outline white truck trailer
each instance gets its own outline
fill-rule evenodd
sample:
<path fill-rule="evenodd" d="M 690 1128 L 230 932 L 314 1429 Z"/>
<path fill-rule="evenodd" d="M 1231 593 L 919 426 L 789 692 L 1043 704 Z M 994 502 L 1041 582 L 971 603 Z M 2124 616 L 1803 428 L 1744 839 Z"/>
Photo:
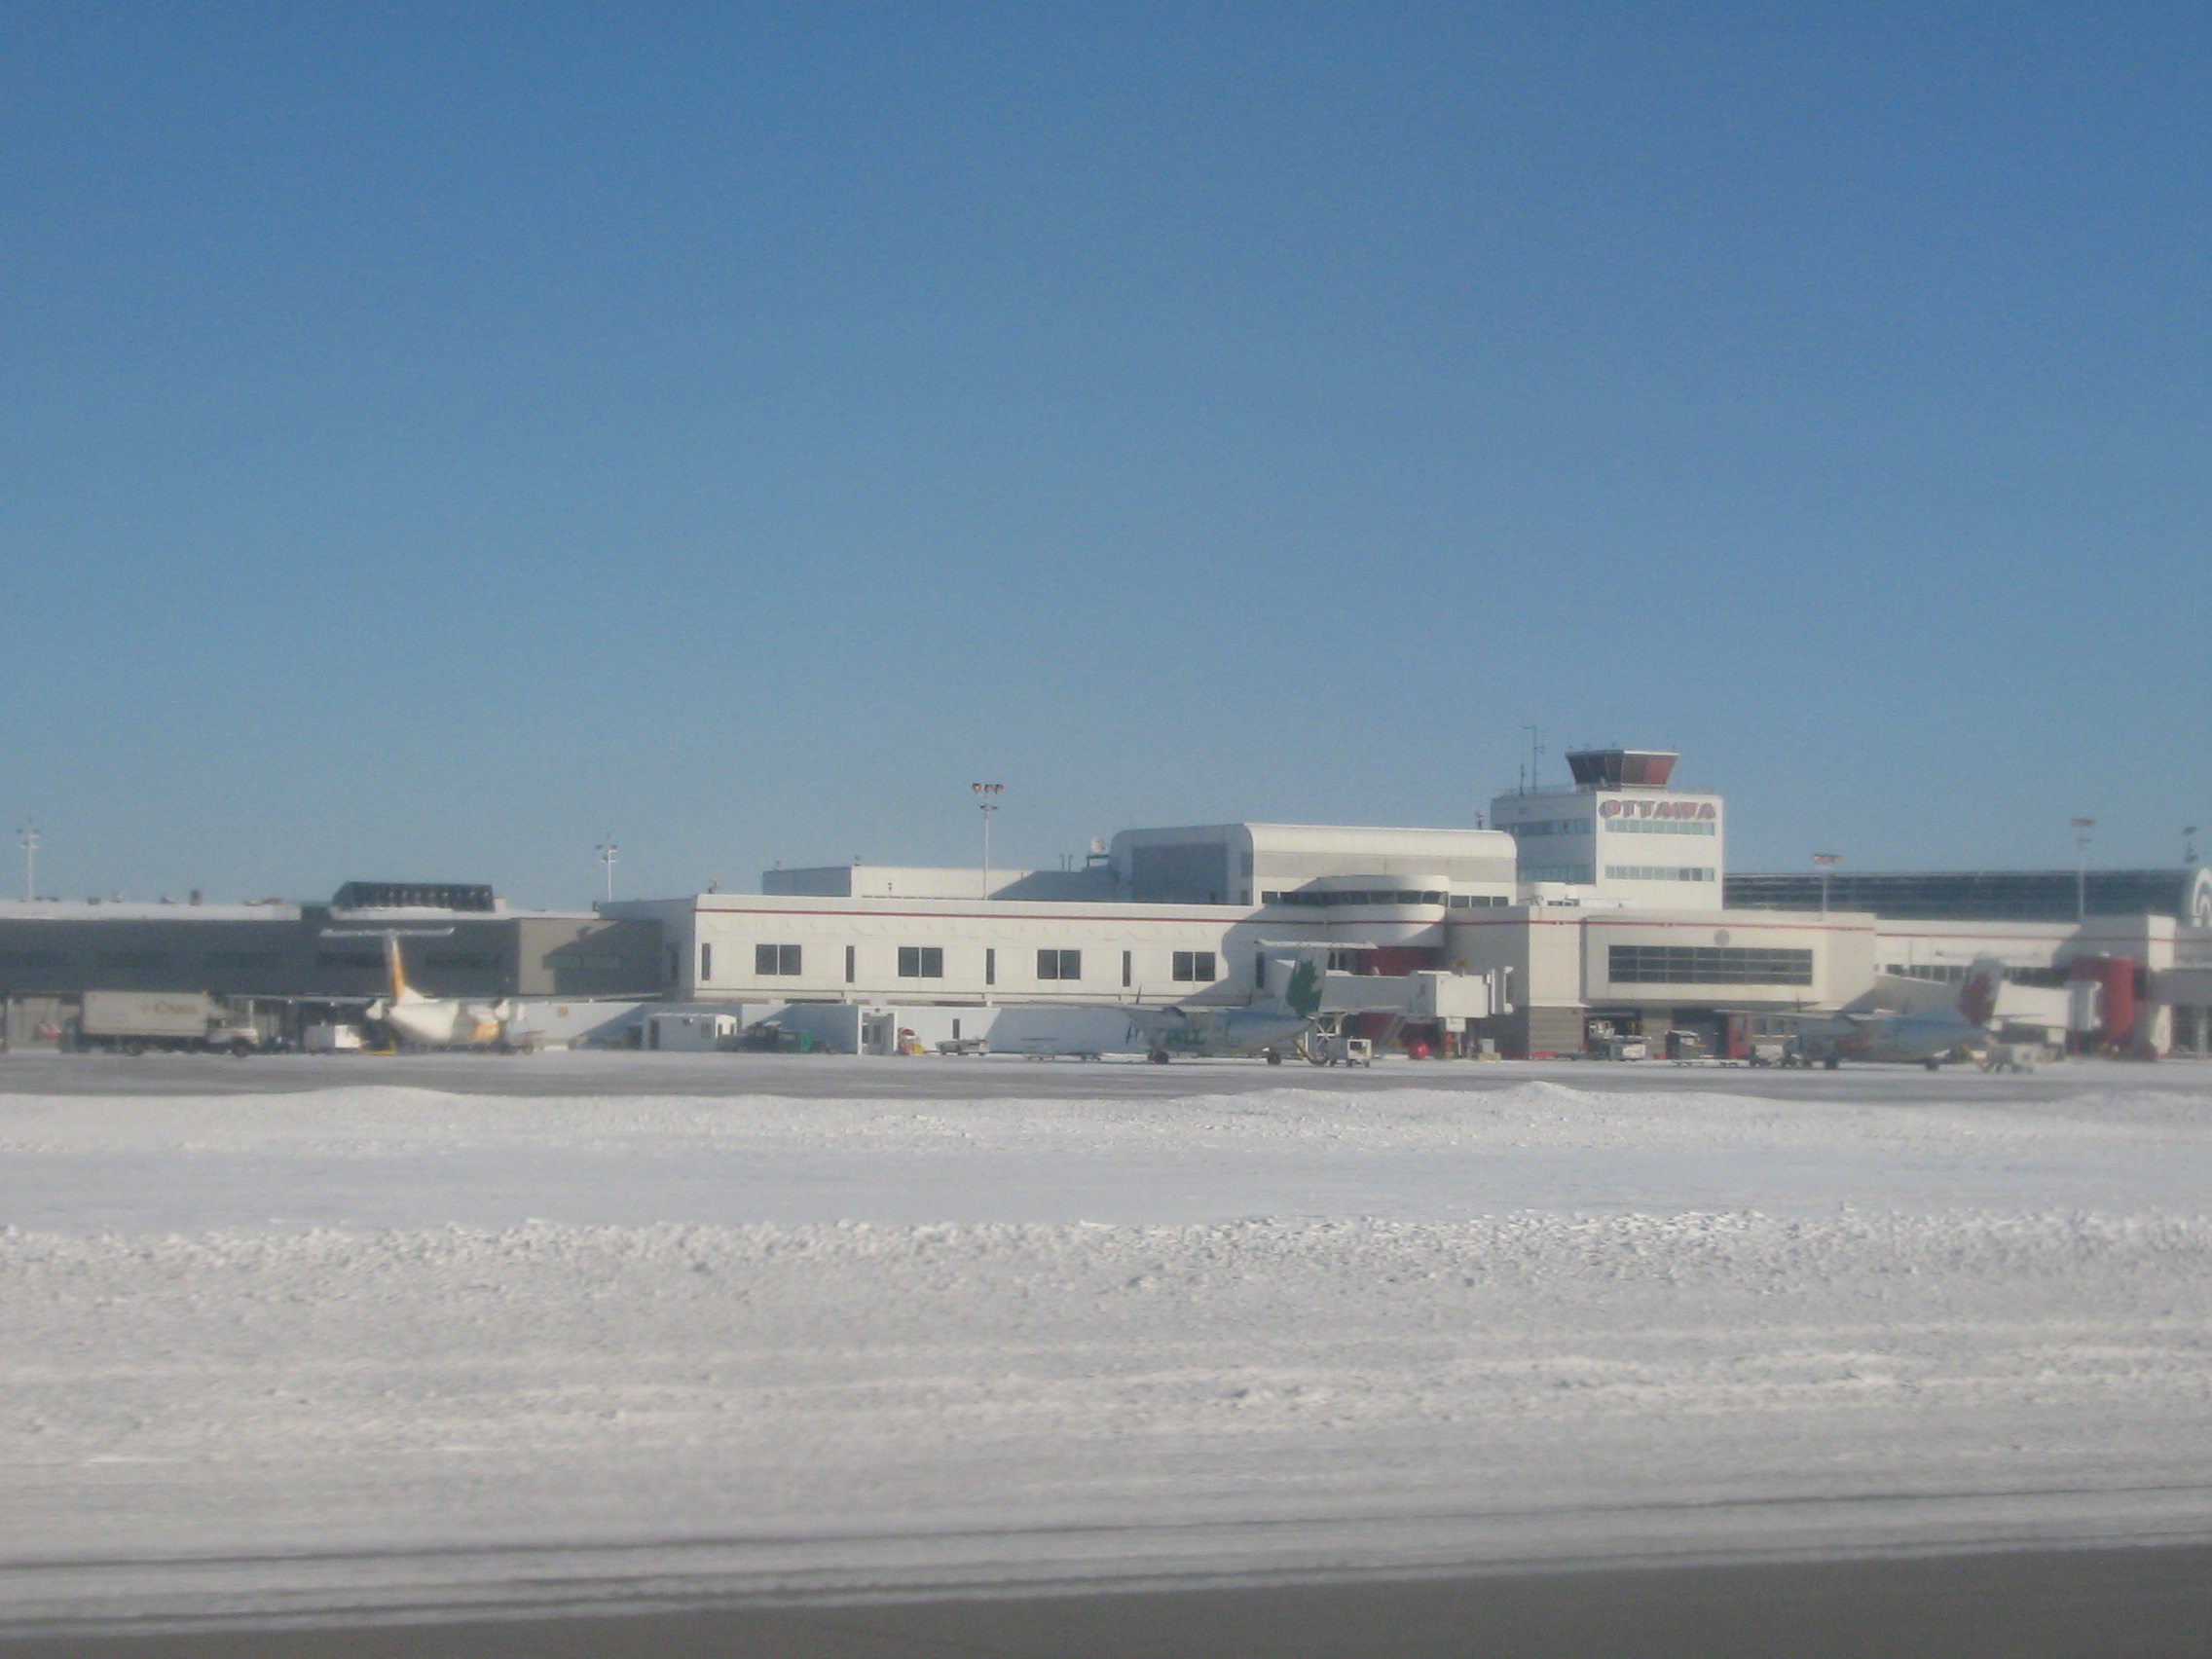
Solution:
<path fill-rule="evenodd" d="M 226 1051 L 242 1057 L 259 1050 L 260 1036 L 248 1014 L 205 993 L 161 993 L 115 991 L 86 991 L 83 996 L 76 1033 L 77 1048 L 139 1054 L 152 1050 L 203 1052 Z"/>

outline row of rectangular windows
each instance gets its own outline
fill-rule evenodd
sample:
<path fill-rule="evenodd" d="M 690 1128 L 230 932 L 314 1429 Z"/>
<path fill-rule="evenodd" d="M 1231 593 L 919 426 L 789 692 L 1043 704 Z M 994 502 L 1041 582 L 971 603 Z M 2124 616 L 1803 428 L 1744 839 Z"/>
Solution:
<path fill-rule="evenodd" d="M 136 973 L 166 974 L 184 966 L 187 960 L 168 951 L 99 953 L 92 959 L 101 975 Z M 278 972 L 283 958 L 276 952 L 207 952 L 201 958 L 201 970 L 215 975 Z M 0 952 L 0 973 L 24 972 L 61 974 L 70 960 L 67 953 L 55 951 Z M 500 968 L 500 957 L 478 954 L 445 954 L 410 960 L 410 967 L 454 968 L 482 971 Z M 380 952 L 318 952 L 314 964 L 320 968 L 384 969 L 386 960 Z M 622 967 L 625 960 L 616 956 L 560 960 L 566 965 Z"/>
<path fill-rule="evenodd" d="M 1958 983 L 1964 980 L 1969 971 L 1966 965 L 1909 965 L 1890 964 L 1881 969 L 1886 976 L 1936 982 Z M 2070 981 L 2071 970 L 2064 966 L 2051 967 L 2009 967 L 2004 970 L 2004 978 L 2010 983 L 2047 988 L 2062 988 Z"/>
<path fill-rule="evenodd" d="M 1716 878 L 1716 871 L 1709 866 L 1609 866 L 1604 869 L 1608 880 L 1668 880 L 1701 882 L 1711 882 Z"/>
<path fill-rule="evenodd" d="M 1663 820 L 1615 818 L 1602 821 L 1608 831 L 1629 833 L 1713 835 L 1717 833 L 1716 822 L 1694 820 Z M 1594 823 L 1589 820 L 1538 821 L 1498 827 L 1518 838 L 1539 838 L 1564 835 L 1586 835 L 1592 832 Z"/>
<path fill-rule="evenodd" d="M 1507 897 L 1492 895 L 1456 895 L 1434 890 L 1292 890 L 1262 892 L 1262 903 L 1310 907 L 1357 905 L 1404 905 L 1422 904 L 1461 908 L 1502 906 L 1512 903 Z"/>
<path fill-rule="evenodd" d="M 1608 946 L 1608 977 L 1613 983 L 1808 985 L 1813 983 L 1813 950 L 1792 948 L 1651 945 Z"/>
<path fill-rule="evenodd" d="M 1523 869 L 1520 873 L 1520 880 L 1530 882 L 1551 882 L 1587 885 L 1593 882 L 1595 871 L 1592 866 L 1536 866 Z"/>
<path fill-rule="evenodd" d="M 804 950 L 800 944 L 756 944 L 753 969 L 757 977 L 797 977 L 804 973 Z M 1076 982 L 1083 978 L 1083 951 L 1074 949 L 1042 948 L 1036 952 L 1036 977 L 1040 981 Z M 897 948 L 897 974 L 902 978 L 942 978 L 944 972 L 944 948 L 932 946 L 901 946 Z M 1171 953 L 1171 978 L 1177 982 L 1211 983 L 1220 977 L 1218 955 L 1211 951 L 1176 951 Z M 707 981 L 713 978 L 713 944 L 700 944 L 700 978 Z M 984 950 L 984 983 L 996 984 L 996 948 Z M 849 983 L 857 978 L 857 947 L 845 946 L 845 977 Z M 1131 983 L 1133 965 L 1132 952 L 1123 951 L 1123 984 Z"/>

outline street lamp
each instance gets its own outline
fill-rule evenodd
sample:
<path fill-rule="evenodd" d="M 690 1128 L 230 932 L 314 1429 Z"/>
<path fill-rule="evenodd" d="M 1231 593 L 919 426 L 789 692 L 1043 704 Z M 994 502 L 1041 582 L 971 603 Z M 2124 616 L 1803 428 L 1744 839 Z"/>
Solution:
<path fill-rule="evenodd" d="M 605 870 L 606 901 L 610 903 L 613 896 L 613 871 L 618 859 L 618 845 L 610 831 L 595 849 Z"/>
<path fill-rule="evenodd" d="M 972 788 L 982 818 L 982 898 L 986 900 L 990 897 L 991 853 L 990 844 L 992 820 L 999 808 L 997 796 L 1003 793 L 1005 785 L 998 783 L 973 783 Z"/>
<path fill-rule="evenodd" d="M 42 838 L 34 820 L 30 820 L 18 830 L 18 840 L 24 851 L 25 859 L 25 880 L 24 897 L 27 903 L 35 899 L 35 857 Z"/>
<path fill-rule="evenodd" d="M 2078 870 L 2077 899 L 2078 920 L 2084 920 L 2086 915 L 2085 891 L 2086 857 L 2096 820 L 2089 818 L 2074 818 L 2072 822 L 2078 853 Z"/>
<path fill-rule="evenodd" d="M 1818 868 L 1821 881 L 1821 913 L 1825 918 L 1829 908 L 1829 880 L 1832 866 L 1840 863 L 1841 855 L 1830 853 L 1814 853 L 1811 859 Z"/>

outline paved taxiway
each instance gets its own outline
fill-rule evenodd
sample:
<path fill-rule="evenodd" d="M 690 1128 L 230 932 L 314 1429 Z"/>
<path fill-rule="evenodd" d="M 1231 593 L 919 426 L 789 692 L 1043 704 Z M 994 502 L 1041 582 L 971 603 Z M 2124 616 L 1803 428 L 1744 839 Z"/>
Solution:
<path fill-rule="evenodd" d="M 1938 1557 L 1657 1567 L 827 1604 L 760 1604 L 598 1612 L 591 1616 L 442 1622 L 433 1611 L 407 1623 L 0 1638 L 0 1659 L 1468 1659 L 1480 1655 L 1575 1659 L 2189 1659 L 2212 1645 L 2212 1546 L 2191 1545 Z"/>
<path fill-rule="evenodd" d="M 1997 1092 L 2011 1100 L 2058 1100 L 2094 1090 L 2200 1091 L 2212 1086 L 2212 1064 L 2182 1060 L 2161 1066 L 2091 1059 L 2051 1065 L 2028 1075 L 1986 1073 L 1963 1064 L 1932 1074 L 1917 1066 L 1850 1066 L 1836 1072 L 1662 1062 L 1384 1060 L 1372 1068 L 1320 1068 L 1294 1061 L 1278 1067 L 1255 1059 L 1185 1060 L 1158 1067 L 1132 1057 L 1035 1061 L 1015 1056 L 899 1058 L 823 1054 L 677 1053 L 592 1051 L 526 1055 L 454 1052 L 382 1056 L 263 1056 L 60 1054 L 39 1051 L 0 1055 L 0 1095 L 204 1095 L 303 1092 L 343 1087 L 390 1086 L 470 1094 L 557 1097 L 676 1095 L 941 1100 L 1014 1097 L 1051 1099 L 1234 1094 L 1287 1088 L 1361 1092 L 1413 1088 L 1479 1091 L 1514 1088 L 1538 1080 L 1613 1093 L 1724 1091 L 1780 1099 L 1857 1100 L 1885 1104 L 1966 1101 Z"/>

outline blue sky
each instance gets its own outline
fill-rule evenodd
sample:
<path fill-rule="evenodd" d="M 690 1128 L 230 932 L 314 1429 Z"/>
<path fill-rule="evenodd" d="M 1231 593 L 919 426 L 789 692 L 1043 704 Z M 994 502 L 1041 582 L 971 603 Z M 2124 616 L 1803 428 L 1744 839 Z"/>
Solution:
<path fill-rule="evenodd" d="M 77 2 L 0 11 L 0 811 L 44 826 L 42 891 L 323 896 L 343 878 L 488 879 L 524 903 L 583 903 L 610 830 L 630 895 L 746 885 L 771 861 L 972 862 L 974 780 L 1006 782 L 996 862 L 1049 864 L 1121 826 L 1234 819 L 1464 824 L 1516 776 L 1528 737 L 1678 747 L 1683 783 L 1727 792 L 1736 867 L 2068 864 L 2072 816 L 2098 818 L 2097 862 L 2174 862 L 2184 823 L 2212 823 L 2205 597 L 2212 451 L 2212 14 L 2199 7 L 102 6 Z"/>

